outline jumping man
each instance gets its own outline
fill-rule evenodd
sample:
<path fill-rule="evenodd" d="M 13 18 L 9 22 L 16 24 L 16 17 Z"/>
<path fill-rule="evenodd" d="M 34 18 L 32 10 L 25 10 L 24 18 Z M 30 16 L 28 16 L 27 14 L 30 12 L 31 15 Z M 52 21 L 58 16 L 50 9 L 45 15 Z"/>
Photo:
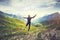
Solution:
<path fill-rule="evenodd" d="M 30 29 L 31 23 L 31 19 L 35 17 L 37 15 L 35 15 L 32 17 L 31 18 L 29 14 L 28 17 L 23 17 L 27 19 L 27 23 L 26 26 L 28 26 L 28 32 Z"/>

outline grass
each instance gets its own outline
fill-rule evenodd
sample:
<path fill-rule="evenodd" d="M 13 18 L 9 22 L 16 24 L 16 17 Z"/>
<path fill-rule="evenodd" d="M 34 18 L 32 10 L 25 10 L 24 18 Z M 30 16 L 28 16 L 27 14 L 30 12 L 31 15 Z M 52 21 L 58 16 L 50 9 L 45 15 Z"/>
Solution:
<path fill-rule="evenodd" d="M 2 37 L 12 35 L 21 35 L 31 33 L 29 34 L 35 33 L 39 31 L 43 31 L 46 30 L 46 29 L 47 28 L 42 25 L 38 26 L 40 27 L 31 26 L 30 32 L 29 30 L 28 32 L 28 27 L 25 26 L 25 22 L 24 21 L 13 18 L 5 17 L 1 18 L 0 16 L 0 40 L 1 38 Z M 26 27 L 26 28 L 25 29 L 25 27 Z"/>

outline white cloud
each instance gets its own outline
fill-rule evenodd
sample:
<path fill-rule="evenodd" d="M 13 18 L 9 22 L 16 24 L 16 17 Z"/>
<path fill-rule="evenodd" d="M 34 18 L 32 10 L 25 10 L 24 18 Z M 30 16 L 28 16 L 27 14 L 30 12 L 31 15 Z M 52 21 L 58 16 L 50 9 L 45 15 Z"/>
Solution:
<path fill-rule="evenodd" d="M 55 12 L 55 10 L 53 10 L 53 5 L 50 4 L 53 4 L 56 3 L 54 0 L 11 0 L 10 4 L 11 6 L 0 6 L 0 10 L 8 13 L 16 14 L 16 15 L 23 15 L 23 16 L 26 16 L 30 14 L 32 17 L 34 15 L 37 14 L 37 17 L 35 18 L 41 17 L 48 14 L 51 14 L 52 12 Z M 39 6 L 42 6 L 42 5 L 48 5 L 49 7 L 45 7 L 45 8 L 39 8 Z M 50 5 L 51 5 L 51 6 Z"/>

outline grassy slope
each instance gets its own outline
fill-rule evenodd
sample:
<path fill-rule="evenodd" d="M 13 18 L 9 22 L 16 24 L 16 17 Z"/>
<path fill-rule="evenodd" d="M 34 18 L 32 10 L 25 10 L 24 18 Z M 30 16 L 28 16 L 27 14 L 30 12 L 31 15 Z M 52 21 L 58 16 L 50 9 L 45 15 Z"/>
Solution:
<path fill-rule="evenodd" d="M 34 27 L 34 26 L 31 26 L 31 28 L 29 32 L 27 31 L 28 27 L 25 26 L 25 23 L 22 20 L 19 20 L 14 18 L 9 18 L 9 17 L 0 17 L 0 37 L 3 37 L 8 35 L 18 35 L 18 34 L 34 33 L 41 30 L 45 30 L 45 27 L 44 27 L 42 25 L 40 27 Z M 23 28 L 25 28 L 25 30 Z M 26 27 L 26 28 L 25 27 Z"/>

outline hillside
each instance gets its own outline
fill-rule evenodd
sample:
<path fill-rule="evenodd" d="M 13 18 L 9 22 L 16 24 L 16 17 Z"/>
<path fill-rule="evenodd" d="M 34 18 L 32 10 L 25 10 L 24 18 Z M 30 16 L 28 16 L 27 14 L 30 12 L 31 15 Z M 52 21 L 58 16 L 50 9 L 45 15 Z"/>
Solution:
<path fill-rule="evenodd" d="M 51 35 L 52 35 L 51 38 L 54 38 L 52 36 L 55 36 L 55 34 L 54 33 L 56 33 L 56 36 L 57 36 L 56 38 L 57 38 L 57 40 L 59 40 L 60 37 L 59 34 L 60 35 L 60 16 L 59 16 L 60 15 L 59 13 L 54 13 L 55 14 L 49 15 L 49 17 L 51 16 L 51 18 L 49 18 L 50 19 L 44 22 L 43 23 L 47 24 L 47 25 L 44 25 L 40 23 L 39 24 L 34 25 L 32 23 L 30 31 L 27 30 L 29 28 L 25 26 L 26 25 L 26 22 L 24 22 L 22 19 L 16 19 L 17 18 L 9 17 L 9 16 L 6 16 L 6 14 L 4 12 L 0 12 L 0 40 L 47 40 L 48 38 L 47 38 L 47 34 L 49 38 L 49 35 L 51 33 Z M 9 14 L 8 14 L 9 15 Z M 46 17 L 46 16 L 45 17 Z M 48 18 L 48 17 L 47 18 Z M 46 38 L 46 39 L 45 38 Z"/>
<path fill-rule="evenodd" d="M 26 24 L 24 21 L 22 21 L 22 19 L 20 19 L 19 20 L 15 18 L 11 18 L 5 15 L 4 12 L 0 12 L 0 40 L 17 40 L 17 39 L 20 40 L 22 37 L 23 39 L 27 39 L 28 40 L 29 37 L 27 38 L 27 36 L 30 36 L 31 38 L 29 40 L 31 39 L 33 40 L 34 36 L 34 34 L 44 30 L 43 31 L 46 30 L 46 27 L 44 27 L 43 25 L 39 25 L 39 27 L 36 26 L 33 26 L 31 25 L 31 28 L 30 31 L 27 30 L 29 28 L 25 26 Z M 35 37 L 38 35 L 35 35 Z M 25 37 L 26 36 L 26 38 Z M 17 37 L 15 38 L 15 37 Z M 26 27 L 26 28 L 25 27 Z M 19 35 L 19 36 L 18 35 Z M 31 36 L 30 35 L 31 35 Z M 32 38 L 33 37 L 33 38 Z"/>
<path fill-rule="evenodd" d="M 8 36 L 8 35 L 15 35 L 16 34 L 17 35 L 17 34 L 26 34 L 28 31 L 27 31 L 27 27 L 25 26 L 25 23 L 23 21 L 12 18 L 9 18 L 9 17 L 0 17 L 0 39 L 6 36 Z M 35 27 L 32 27 L 31 32 L 32 30 L 34 31 L 35 30 L 37 29 Z M 23 28 L 25 28 L 25 30 Z M 26 28 L 25 27 L 26 27 Z"/>
<path fill-rule="evenodd" d="M 46 25 L 48 28 L 45 32 L 41 34 L 40 33 L 38 34 L 43 36 L 43 38 L 42 36 L 43 40 L 60 40 L 60 15 L 57 11 L 56 13 L 54 13 L 50 15 L 45 16 L 40 19 L 42 24 Z"/>

